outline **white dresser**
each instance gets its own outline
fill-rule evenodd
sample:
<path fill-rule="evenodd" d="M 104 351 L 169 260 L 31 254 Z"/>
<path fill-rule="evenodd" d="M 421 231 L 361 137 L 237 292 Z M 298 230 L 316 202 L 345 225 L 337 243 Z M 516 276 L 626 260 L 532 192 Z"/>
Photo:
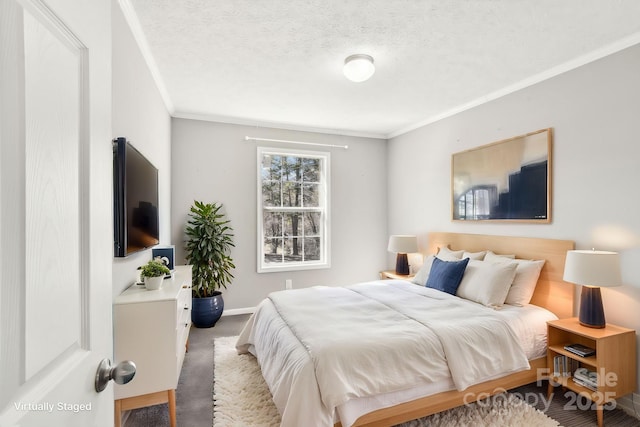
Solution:
<path fill-rule="evenodd" d="M 175 392 L 188 343 L 188 337 L 191 324 L 191 299 L 192 273 L 191 266 L 176 266 L 173 277 L 165 280 L 161 290 L 146 290 L 144 286 L 133 284 L 115 299 L 113 309 L 114 335 L 114 364 L 131 359 L 136 365 L 136 374 L 132 381 L 124 385 L 115 384 L 115 426 L 120 427 L 122 411 L 168 402 L 171 426 L 175 427 Z"/>

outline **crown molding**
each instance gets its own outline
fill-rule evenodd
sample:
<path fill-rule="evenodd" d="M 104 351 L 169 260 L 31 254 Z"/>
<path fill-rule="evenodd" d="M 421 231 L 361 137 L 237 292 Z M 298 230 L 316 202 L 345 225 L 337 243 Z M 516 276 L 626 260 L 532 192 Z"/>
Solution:
<path fill-rule="evenodd" d="M 220 115 L 204 114 L 201 113 L 177 111 L 172 114 L 172 117 L 179 118 L 214 122 L 241 125 L 256 127 L 271 128 L 296 131 L 309 132 L 345 136 L 349 136 L 376 139 L 387 139 L 386 135 L 368 132 L 363 132 L 347 130 L 324 128 L 307 126 L 283 122 L 267 121 L 254 120 L 246 118 L 232 117 Z"/>
<path fill-rule="evenodd" d="M 470 109 L 497 99 L 567 72 L 603 58 L 640 43 L 640 31 L 609 45 L 573 59 L 543 72 L 530 77 L 486 95 L 421 121 L 397 130 L 386 135 L 386 139 L 391 139 L 419 128 L 428 125 Z"/>

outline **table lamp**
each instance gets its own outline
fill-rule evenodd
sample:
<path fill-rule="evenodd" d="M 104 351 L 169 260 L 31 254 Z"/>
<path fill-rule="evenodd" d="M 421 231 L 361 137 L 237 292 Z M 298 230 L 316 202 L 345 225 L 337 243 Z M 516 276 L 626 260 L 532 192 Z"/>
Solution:
<path fill-rule="evenodd" d="M 600 288 L 618 286 L 622 284 L 620 266 L 618 253 L 614 252 L 589 250 L 572 250 L 567 252 L 565 263 L 563 280 L 583 286 L 581 293 L 579 319 L 581 325 L 593 328 L 604 328 L 606 324 Z"/>
<path fill-rule="evenodd" d="M 388 247 L 388 251 L 391 252 L 397 253 L 396 262 L 396 274 L 407 275 L 410 273 L 409 268 L 407 253 L 413 253 L 418 252 L 417 237 L 409 235 L 393 235 L 389 237 Z"/>

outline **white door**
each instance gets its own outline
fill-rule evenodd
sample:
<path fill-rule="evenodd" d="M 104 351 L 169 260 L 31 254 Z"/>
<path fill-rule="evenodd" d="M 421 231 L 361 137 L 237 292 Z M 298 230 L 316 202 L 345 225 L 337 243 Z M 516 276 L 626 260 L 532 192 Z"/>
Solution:
<path fill-rule="evenodd" d="M 112 241 L 111 164 L 111 31 L 110 27 L 111 4 L 109 0 L 0 0 L 0 224 L 0 426 L 113 426 L 113 385 L 100 394 L 95 391 L 94 380 L 100 359 L 112 357 L 111 290 Z"/>

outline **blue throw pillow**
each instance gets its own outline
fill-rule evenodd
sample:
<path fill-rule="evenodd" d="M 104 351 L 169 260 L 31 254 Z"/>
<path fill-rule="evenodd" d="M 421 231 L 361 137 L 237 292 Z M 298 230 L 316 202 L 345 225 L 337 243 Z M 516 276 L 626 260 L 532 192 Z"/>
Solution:
<path fill-rule="evenodd" d="M 436 257 L 433 261 L 429 276 L 426 283 L 426 287 L 436 289 L 450 294 L 455 295 L 463 277 L 469 258 L 458 261 L 443 261 Z"/>

